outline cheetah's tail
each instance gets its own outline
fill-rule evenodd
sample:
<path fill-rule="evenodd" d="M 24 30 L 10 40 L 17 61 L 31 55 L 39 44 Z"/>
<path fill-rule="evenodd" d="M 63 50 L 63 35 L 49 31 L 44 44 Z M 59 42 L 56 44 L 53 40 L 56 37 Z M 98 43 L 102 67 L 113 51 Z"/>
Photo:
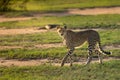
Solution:
<path fill-rule="evenodd" d="M 104 51 L 101 46 L 101 43 L 99 41 L 99 47 L 102 52 L 103 53 L 109 55 L 113 54 L 112 53 L 107 51 Z"/>

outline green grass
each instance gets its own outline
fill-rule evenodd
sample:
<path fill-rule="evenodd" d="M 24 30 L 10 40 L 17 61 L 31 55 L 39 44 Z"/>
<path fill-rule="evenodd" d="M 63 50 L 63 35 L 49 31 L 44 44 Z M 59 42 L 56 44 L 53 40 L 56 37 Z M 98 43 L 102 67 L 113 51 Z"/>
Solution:
<path fill-rule="evenodd" d="M 67 52 L 69 50 L 65 47 L 57 47 L 53 48 L 44 49 L 43 47 L 43 49 L 41 48 L 37 49 L 39 48 L 35 48 L 29 49 L 30 48 L 18 49 L 6 49 L 0 50 L 0 56 L 1 58 L 10 59 L 17 59 L 22 60 L 37 59 L 45 59 L 45 58 L 49 59 L 53 59 L 53 60 L 57 58 L 58 59 L 62 59 Z M 75 50 L 74 53 L 76 54 L 73 54 L 73 58 L 76 58 L 75 61 L 78 59 L 75 57 L 85 57 L 83 58 L 87 57 L 87 47 L 83 46 L 84 47 Z M 116 54 L 117 56 L 119 55 L 117 54 Z M 114 55 L 113 56 L 114 58 Z"/>
<path fill-rule="evenodd" d="M 36 59 L 49 58 L 54 59 L 55 58 L 59 58 L 59 60 L 62 56 L 63 58 L 63 54 L 64 56 L 66 52 L 66 48 L 62 48 L 64 47 L 60 48 L 56 48 L 42 49 L 12 49 L 0 50 L 0 57 L 2 57 L 6 59 L 18 59 L 22 60 L 29 59 Z"/>
<path fill-rule="evenodd" d="M 120 44 L 120 39 L 119 32 L 120 34 L 120 29 L 113 29 L 109 30 L 110 29 L 103 31 L 99 31 L 101 39 L 101 43 L 104 45 L 115 44 Z"/>
<path fill-rule="evenodd" d="M 83 8 L 81 9 L 86 8 L 102 7 L 107 7 L 120 6 L 120 1 L 118 0 L 86 0 L 88 1 L 80 0 L 61 0 L 63 1 L 59 0 L 51 0 L 53 1 L 49 0 L 38 0 L 40 1 L 36 0 L 32 0 L 28 2 L 26 6 L 27 10 L 30 11 L 36 11 L 45 12 L 60 11 L 64 11 L 65 9 L 72 8 Z M 20 11 L 18 10 L 22 10 L 22 8 L 20 8 L 19 3 L 18 4 L 14 4 L 12 5 L 12 9 Z"/>
<path fill-rule="evenodd" d="M 17 59 L 22 60 L 37 59 L 46 59 L 44 58 L 50 59 L 54 59 L 52 60 L 57 59 L 62 59 L 67 52 L 67 48 L 63 47 L 59 47 L 61 48 L 55 48 L 41 49 L 10 49 L 0 50 L 0 56 L 1 58 L 10 59 Z M 79 58 L 85 58 L 87 59 L 88 52 L 87 47 L 81 47 L 83 48 L 76 49 L 74 52 L 73 57 L 74 61 L 78 61 Z M 110 50 L 112 52 L 112 56 L 111 54 L 110 57 L 117 57 L 120 58 L 120 50 L 118 49 L 114 49 Z M 105 55 L 102 56 L 105 57 L 109 57 L 110 56 Z M 95 59 L 97 56 L 95 53 L 94 55 Z M 104 50 L 107 51 L 109 50 Z"/>
<path fill-rule="evenodd" d="M 0 79 L 3 80 L 118 80 L 120 79 L 119 75 L 120 77 L 120 62 L 116 60 L 112 60 L 114 61 L 104 62 L 104 65 L 99 65 L 98 63 L 96 64 L 92 64 L 89 66 L 79 65 L 75 65 L 72 67 L 60 67 L 48 65 L 43 65 L 32 67 L 2 67 L 1 65 L 0 70 Z"/>
<path fill-rule="evenodd" d="M 9 28 L 7 29 L 12 28 L 21 28 L 36 27 L 42 27 L 46 25 L 47 24 L 61 24 L 61 26 L 64 22 L 69 28 L 110 28 L 114 29 L 112 28 L 118 28 L 119 30 L 120 26 L 119 21 L 120 20 L 120 16 L 119 14 L 115 14 L 111 15 L 105 14 L 107 15 L 97 15 L 91 16 L 93 15 L 89 16 L 91 15 L 87 16 L 82 16 L 78 15 L 64 16 L 59 17 L 51 16 L 51 17 L 49 16 L 37 18 L 34 18 L 30 20 L 20 21 L 15 21 L 1 22 L 0 24 L 0 28 Z"/>
<path fill-rule="evenodd" d="M 117 57 L 120 58 L 120 54 L 118 53 L 120 53 L 120 49 L 113 49 L 112 51 L 111 49 L 112 55 L 109 56 L 113 57 Z"/>
<path fill-rule="evenodd" d="M 57 32 L 48 31 L 48 32 L 39 33 L 29 34 L 16 35 L 12 35 L 2 36 L 1 34 L 0 38 L 1 36 L 0 41 L 1 41 L 0 45 L 8 45 L 10 46 L 15 45 L 28 47 L 26 46 L 32 46 L 36 44 L 52 43 L 57 43 L 62 41 L 58 34 L 57 33 Z"/>

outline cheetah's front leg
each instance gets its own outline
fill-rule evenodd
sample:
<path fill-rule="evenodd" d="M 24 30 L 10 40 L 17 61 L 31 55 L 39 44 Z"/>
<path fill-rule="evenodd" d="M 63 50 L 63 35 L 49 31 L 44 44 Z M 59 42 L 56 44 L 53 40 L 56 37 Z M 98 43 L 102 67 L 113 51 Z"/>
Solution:
<path fill-rule="evenodd" d="M 90 63 L 92 59 L 92 49 L 90 48 L 88 48 L 89 52 L 88 53 L 88 57 L 86 65 Z"/>
<path fill-rule="evenodd" d="M 75 48 L 73 48 L 69 50 L 67 54 L 66 54 L 62 60 L 61 66 L 63 66 L 65 62 L 68 57 L 69 56 L 70 56 L 71 62 L 70 66 L 71 64 L 72 66 L 72 61 L 71 54 L 73 53 L 74 49 Z"/>

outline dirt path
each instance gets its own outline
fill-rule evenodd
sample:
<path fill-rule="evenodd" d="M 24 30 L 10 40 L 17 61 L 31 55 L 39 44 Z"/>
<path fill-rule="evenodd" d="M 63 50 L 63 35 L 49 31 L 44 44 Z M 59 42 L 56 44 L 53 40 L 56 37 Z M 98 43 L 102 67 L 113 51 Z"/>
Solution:
<path fill-rule="evenodd" d="M 23 34 L 27 34 L 36 33 L 43 32 L 47 32 L 47 30 L 40 30 L 32 28 L 27 28 L 23 29 L 0 29 L 0 35 L 10 35 Z"/>
<path fill-rule="evenodd" d="M 24 47 L 20 46 L 0 46 L 0 50 L 11 49 L 19 49 L 17 48 L 21 49 Z"/>
<path fill-rule="evenodd" d="M 100 8 L 86 9 L 82 10 L 78 9 L 69 9 L 68 12 L 70 14 L 74 14 L 87 15 L 93 15 L 106 14 L 120 14 L 120 7 L 114 7 L 110 8 Z"/>
<path fill-rule="evenodd" d="M 60 16 L 73 15 L 92 15 L 105 14 L 120 14 L 120 7 L 112 7 L 108 8 L 98 8 L 84 9 L 68 9 L 68 10 L 64 12 L 61 12 L 57 13 L 59 12 L 49 13 L 40 14 L 42 13 L 37 13 L 33 14 L 35 13 L 31 14 L 34 16 L 32 17 L 28 17 L 14 18 L 6 18 L 2 16 L 0 16 L 0 22 L 13 21 L 27 20 L 34 18 L 36 18 L 44 16 Z"/>
<path fill-rule="evenodd" d="M 41 49 L 39 48 L 43 49 L 52 48 L 59 47 L 63 47 L 63 44 L 61 43 L 52 43 L 50 44 L 40 44 L 34 45 L 31 47 L 27 47 L 27 48 L 31 49 L 36 48 L 38 48 Z M 0 50 L 11 49 L 19 49 L 17 48 L 22 49 L 26 47 L 23 46 L 0 46 Z"/>
<path fill-rule="evenodd" d="M 111 50 L 111 49 L 115 50 L 113 49 L 120 49 L 120 44 L 117 44 L 113 45 L 108 45 L 103 47 L 103 49 Z"/>
<path fill-rule="evenodd" d="M 33 60 L 24 61 L 14 60 L 16 59 L 12 60 L 8 60 L 0 59 L 0 66 L 9 66 L 7 67 L 12 66 L 38 66 L 43 64 L 44 65 L 45 64 L 57 66 L 61 66 L 60 65 L 61 60 L 58 61 L 60 62 L 57 62 L 54 60 L 43 59 Z M 78 62 L 74 62 L 73 64 L 82 64 L 80 65 L 84 64 L 83 65 L 86 63 L 86 59 L 82 59 Z M 111 57 L 103 59 L 103 63 L 104 62 L 112 60 L 120 60 L 119 58 L 109 58 Z M 97 63 L 100 61 L 98 59 L 94 59 L 93 58 L 92 63 Z M 70 64 L 69 63 L 65 63 L 65 66 L 69 66 Z"/>
<path fill-rule="evenodd" d="M 0 17 L 0 22 L 4 22 L 11 21 L 19 21 L 24 20 L 28 20 L 34 17 L 25 17 L 13 18 L 8 18 L 1 16 Z"/>
<path fill-rule="evenodd" d="M 63 43 L 53 43 L 49 44 L 42 44 L 34 45 L 35 48 L 41 48 L 45 49 L 49 48 L 62 47 L 63 47 Z"/>
<path fill-rule="evenodd" d="M 11 21 L 17 21 L 28 20 L 34 17 L 23 17 L 11 18 L 7 18 L 3 16 L 0 16 L 0 22 L 4 22 Z"/>

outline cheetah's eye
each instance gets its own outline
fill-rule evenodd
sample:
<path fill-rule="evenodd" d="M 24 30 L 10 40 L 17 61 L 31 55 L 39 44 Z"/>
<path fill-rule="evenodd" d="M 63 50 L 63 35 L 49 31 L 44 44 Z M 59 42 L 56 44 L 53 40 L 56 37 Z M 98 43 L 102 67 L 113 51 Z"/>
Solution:
<path fill-rule="evenodd" d="M 60 33 L 63 31 L 59 30 L 59 34 Z"/>

